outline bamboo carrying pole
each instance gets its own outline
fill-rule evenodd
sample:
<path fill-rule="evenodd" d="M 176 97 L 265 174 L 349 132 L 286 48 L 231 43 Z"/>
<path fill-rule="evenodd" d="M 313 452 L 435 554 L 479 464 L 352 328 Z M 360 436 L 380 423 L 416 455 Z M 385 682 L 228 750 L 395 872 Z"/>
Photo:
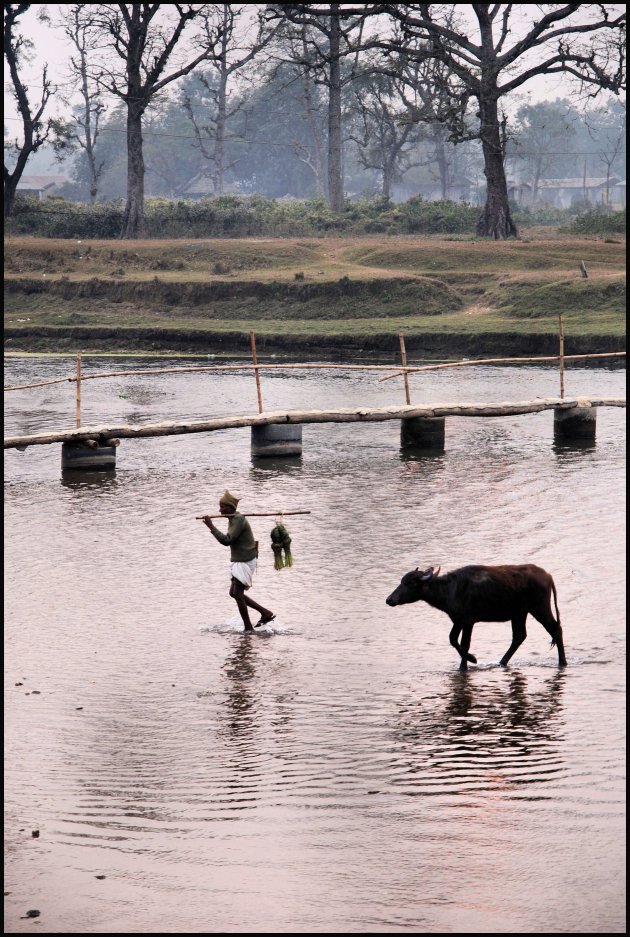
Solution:
<path fill-rule="evenodd" d="M 558 312 L 558 324 L 560 336 L 560 352 L 559 356 L 560 362 L 560 396 L 564 398 L 564 329 L 562 325 L 562 313 Z"/>
<path fill-rule="evenodd" d="M 246 513 L 241 516 L 247 517 L 271 517 L 310 514 L 312 511 L 276 511 L 278 512 L 264 513 Z M 210 519 L 227 518 L 234 515 L 225 515 L 221 514 L 219 515 L 208 515 L 196 516 L 196 519 L 204 519 L 208 516 Z"/>
<path fill-rule="evenodd" d="M 263 413 L 263 408 L 261 391 L 260 378 L 257 359 L 256 348 L 255 334 L 252 330 L 250 333 L 250 338 L 255 374 L 257 393 L 259 413 Z"/>
<path fill-rule="evenodd" d="M 81 422 L 81 354 L 80 350 L 77 354 L 77 365 L 76 388 L 76 426 L 80 428 Z"/>
<path fill-rule="evenodd" d="M 400 348 L 402 365 L 406 369 L 407 365 L 407 359 L 406 348 L 403 334 L 399 333 Z M 407 372 L 405 369 L 404 374 L 404 380 L 406 401 L 407 405 L 411 404 L 409 381 Z"/>

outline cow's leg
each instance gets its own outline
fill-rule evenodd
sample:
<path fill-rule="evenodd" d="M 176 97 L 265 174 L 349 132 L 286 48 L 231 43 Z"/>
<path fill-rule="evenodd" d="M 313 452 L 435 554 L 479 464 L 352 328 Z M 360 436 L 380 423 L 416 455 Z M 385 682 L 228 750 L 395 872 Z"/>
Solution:
<path fill-rule="evenodd" d="M 524 641 L 527 635 L 526 628 L 526 620 L 527 614 L 523 615 L 521 614 L 512 618 L 512 643 L 500 661 L 501 666 L 506 666 L 509 661 L 517 649 Z"/>
<path fill-rule="evenodd" d="M 462 659 L 460 665 L 460 671 L 467 671 L 467 661 L 469 660 L 473 663 L 477 663 L 475 655 L 468 654 L 472 635 L 473 625 L 474 623 L 464 625 L 462 634 L 461 647 L 461 653 Z"/>
<path fill-rule="evenodd" d="M 555 619 L 549 606 L 548 608 L 532 609 L 531 614 L 540 622 L 550 635 L 552 639 L 552 646 L 557 645 L 559 666 L 563 667 L 567 665 L 563 640 L 563 634 L 561 625 Z"/>
<path fill-rule="evenodd" d="M 461 658 L 460 670 L 467 670 L 466 660 L 476 664 L 477 660 L 475 656 L 468 653 L 468 649 L 470 642 L 470 635 L 472 632 L 472 624 L 468 625 L 458 622 L 454 622 L 451 630 L 449 636 L 450 643 L 457 651 Z M 465 652 L 458 642 L 459 634 L 468 627 L 470 631 L 468 638 L 468 642 Z"/>

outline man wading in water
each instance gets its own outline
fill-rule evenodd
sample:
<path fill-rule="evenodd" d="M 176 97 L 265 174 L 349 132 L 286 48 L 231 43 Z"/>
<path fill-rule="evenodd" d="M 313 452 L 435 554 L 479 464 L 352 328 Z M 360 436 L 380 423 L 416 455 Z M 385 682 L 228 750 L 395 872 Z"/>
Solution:
<path fill-rule="evenodd" d="M 231 556 L 231 584 L 229 594 L 236 601 L 246 632 L 254 632 L 247 608 L 254 608 L 262 615 L 256 625 L 261 626 L 271 621 L 276 617 L 273 613 L 245 595 L 245 591 L 251 587 L 257 563 L 258 547 L 247 519 L 236 511 L 239 499 L 226 490 L 219 502 L 220 513 L 229 518 L 227 533 L 223 533 L 214 525 L 210 516 L 203 516 L 204 522 L 216 539 L 225 546 L 230 546 Z"/>

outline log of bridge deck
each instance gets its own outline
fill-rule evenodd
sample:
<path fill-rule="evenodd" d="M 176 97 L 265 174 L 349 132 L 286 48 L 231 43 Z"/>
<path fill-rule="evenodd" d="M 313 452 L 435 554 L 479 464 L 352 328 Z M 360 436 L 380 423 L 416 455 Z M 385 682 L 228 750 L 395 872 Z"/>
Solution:
<path fill-rule="evenodd" d="M 91 438 L 104 441 L 114 436 L 125 438 L 140 438 L 199 433 L 258 425 L 324 423 L 379 422 L 417 417 L 428 418 L 452 416 L 463 417 L 501 417 L 541 412 L 547 410 L 573 410 L 577 408 L 595 408 L 603 406 L 625 408 L 626 398 L 592 397 L 560 400 L 559 398 L 539 398 L 535 400 L 497 403 L 448 403 L 416 406 L 352 409 L 266 412 L 262 414 L 213 418 L 208 420 L 167 422 L 152 424 L 103 425 L 83 426 L 79 429 L 52 431 L 36 434 L 4 437 L 4 448 L 24 449 L 30 446 L 64 442 L 76 442 Z"/>

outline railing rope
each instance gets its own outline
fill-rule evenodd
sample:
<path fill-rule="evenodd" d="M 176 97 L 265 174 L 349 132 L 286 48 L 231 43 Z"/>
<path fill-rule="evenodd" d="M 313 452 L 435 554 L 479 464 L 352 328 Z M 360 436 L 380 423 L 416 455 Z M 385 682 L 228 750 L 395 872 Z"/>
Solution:
<path fill-rule="evenodd" d="M 91 374 L 82 373 L 81 378 L 82 382 L 113 377 L 124 377 L 171 373 L 216 372 L 259 369 L 274 370 L 320 369 L 367 371 L 391 371 L 396 366 L 388 365 L 372 365 L 326 364 L 322 363 L 266 364 L 259 362 L 255 365 L 246 363 L 231 365 L 202 366 L 187 368 L 167 368 L 119 371 Z M 521 364 L 558 361 L 559 355 L 552 356 L 475 359 L 420 366 L 407 366 L 404 372 L 399 369 L 378 380 L 382 381 L 389 380 L 405 374 L 456 367 L 464 367 L 479 364 L 493 364 L 504 363 Z M 77 380 L 76 375 L 70 375 L 62 378 L 28 384 L 4 386 L 4 392 L 47 386 L 59 383 L 73 382 Z M 593 359 L 625 357 L 626 351 L 617 352 L 564 355 L 564 360 Z"/>
<path fill-rule="evenodd" d="M 406 367 L 406 374 L 456 367 L 465 367 L 470 365 L 508 363 L 531 363 L 557 361 L 560 355 L 549 356 L 500 358 L 475 359 L 432 365 Z M 604 358 L 609 357 L 626 357 L 626 351 L 621 352 L 597 353 L 566 355 L 562 356 L 564 361 L 570 360 Z M 399 369 L 395 372 L 379 379 L 379 383 L 402 376 L 405 372 Z"/>

